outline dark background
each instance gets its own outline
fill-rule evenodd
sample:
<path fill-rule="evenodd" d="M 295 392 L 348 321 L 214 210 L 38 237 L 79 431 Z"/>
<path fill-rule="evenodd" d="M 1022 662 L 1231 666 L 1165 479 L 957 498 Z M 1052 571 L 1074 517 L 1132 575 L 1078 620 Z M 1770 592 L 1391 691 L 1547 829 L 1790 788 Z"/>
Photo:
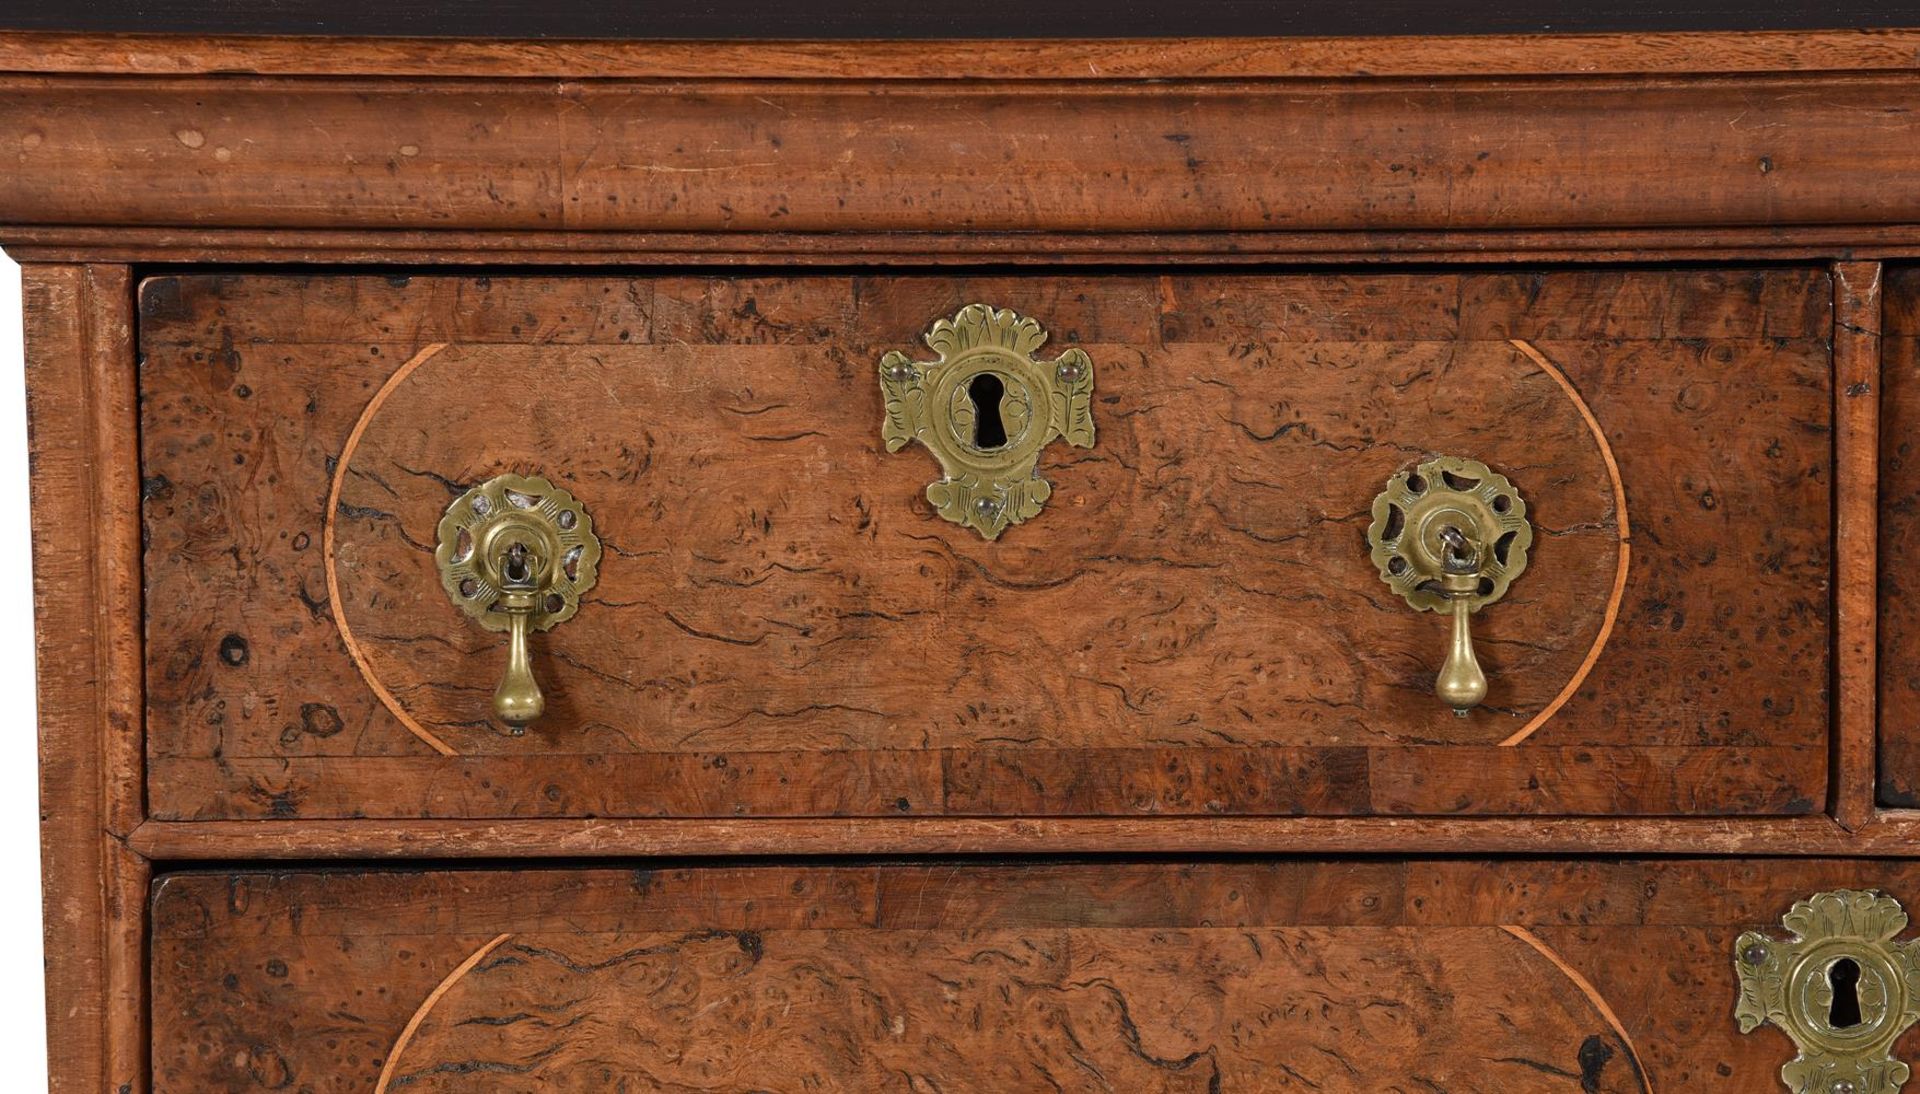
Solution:
<path fill-rule="evenodd" d="M 0 0 L 0 30 L 542 38 L 969 38 L 1378 35 L 1721 30 L 1788 30 L 1920 26 L 1920 0 L 1834 0 L 1828 3 L 1773 0 L 1656 0 L 1609 4 L 1543 0 L 1382 0 L 1346 4 L 1336 0 L 986 0 L 738 0 L 734 3 L 627 0 Z"/>

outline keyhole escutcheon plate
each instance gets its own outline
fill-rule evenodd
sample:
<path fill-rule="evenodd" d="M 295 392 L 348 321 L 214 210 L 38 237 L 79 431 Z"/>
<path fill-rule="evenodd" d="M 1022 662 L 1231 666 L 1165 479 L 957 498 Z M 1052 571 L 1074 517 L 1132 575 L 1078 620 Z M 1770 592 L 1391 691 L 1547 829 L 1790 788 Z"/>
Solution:
<path fill-rule="evenodd" d="M 926 496 L 943 518 L 975 529 L 989 541 L 1009 527 L 1038 515 L 1053 489 L 1037 472 L 1038 459 L 1045 446 L 1058 437 L 1077 447 L 1092 448 L 1096 436 L 1092 415 L 1093 363 L 1085 351 L 1072 347 L 1050 362 L 1033 356 L 1050 336 L 1036 320 L 984 304 L 973 304 L 935 323 L 923 339 L 938 359 L 916 362 L 903 352 L 889 352 L 880 360 L 879 375 L 885 410 L 882 436 L 890 453 L 916 440 L 934 454 L 944 476 L 927 487 Z"/>
<path fill-rule="evenodd" d="M 1781 921 L 1793 937 L 1783 942 L 1760 932 L 1746 932 L 1735 943 L 1734 964 L 1741 988 L 1735 1014 L 1743 1034 L 1769 1023 L 1784 1031 L 1798 1047 L 1798 1055 L 1782 1067 L 1781 1077 L 1788 1090 L 1801 1094 L 1896 1094 L 1912 1074 L 1909 1065 L 1891 1056 L 1893 1044 L 1920 1016 L 1920 943 L 1893 941 L 1908 923 L 1908 915 L 1896 899 L 1874 891 L 1843 890 L 1821 893 L 1794 904 Z"/>

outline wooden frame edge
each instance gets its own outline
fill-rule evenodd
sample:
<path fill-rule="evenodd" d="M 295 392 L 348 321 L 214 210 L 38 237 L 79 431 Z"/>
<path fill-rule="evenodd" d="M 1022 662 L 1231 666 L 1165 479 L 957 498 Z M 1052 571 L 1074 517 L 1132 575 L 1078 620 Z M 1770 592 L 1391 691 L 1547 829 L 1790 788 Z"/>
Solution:
<path fill-rule="evenodd" d="M 1830 775 L 1830 811 L 1840 826 L 1853 831 L 1873 820 L 1878 809 L 1876 786 L 1878 655 L 1876 624 L 1878 605 L 1877 571 L 1880 381 L 1883 266 L 1878 262 L 1837 262 L 1833 268 L 1834 300 L 1832 353 L 1835 445 L 1833 489 L 1835 513 L 1833 764 Z"/>
<path fill-rule="evenodd" d="M 23 266 L 30 449 L 34 479 L 32 512 L 41 771 L 43 880 L 50 1090 L 142 1094 L 147 1088 L 146 900 L 151 863 L 125 841 L 144 816 L 138 476 L 116 481 L 107 469 L 130 467 L 137 426 L 132 280 L 127 267 L 110 265 Z"/>
<path fill-rule="evenodd" d="M 491 76 L 581 78 L 672 78 L 719 75 L 766 78 L 853 76 L 890 79 L 1042 78 L 1047 79 L 1314 78 L 1356 76 L 1420 78 L 1496 74 L 1688 74 L 1787 71 L 1908 71 L 1920 66 L 1920 30 L 1621 32 L 1368 37 L 1081 39 L 995 39 L 878 41 L 524 40 L 71 33 L 0 31 L 0 72 L 51 74 L 219 75 L 329 75 L 344 71 L 383 76 Z"/>
<path fill-rule="evenodd" d="M 296 238 L 395 242 L 396 231 L 456 241 L 514 237 L 538 241 L 528 250 L 617 252 L 602 237 L 681 238 L 719 254 L 805 236 L 812 251 L 847 251 L 854 235 L 915 240 L 931 223 L 962 226 L 932 241 L 951 252 L 1039 255 L 1043 243 L 1110 231 L 1133 237 L 1118 252 L 1155 255 L 1182 237 L 1213 253 L 1258 252 L 1363 255 L 1413 247 L 1422 236 L 1501 238 L 1528 231 L 1590 256 L 1597 237 L 1630 233 L 1655 250 L 1677 251 L 1722 232 L 1749 246 L 1824 231 L 1835 248 L 1873 244 L 1876 232 L 1920 222 L 1920 199 L 1898 183 L 1920 169 L 1920 75 L 1910 71 L 1764 72 L 1632 80 L 1569 69 L 1556 76 L 1490 76 L 1399 85 L 1371 76 L 1297 86 L 1214 76 L 1169 88 L 1102 75 L 1071 81 L 980 81 L 948 86 L 867 78 L 644 80 L 337 77 L 0 74 L 0 125 L 22 134 L 0 190 L 9 244 L 182 247 L 217 230 L 289 253 Z M 1002 171 L 1036 173 L 1030 192 L 1011 193 L 987 176 L 948 168 L 958 135 L 986 141 Z M 1877 119 L 1871 151 L 1834 152 L 1828 134 L 1864 114 Z M 121 252 L 97 250 L 33 258 L 111 261 Z M 465 131 L 473 109 L 512 123 Z M 869 108 L 889 112 L 888 135 L 861 122 Z M 1367 142 L 1393 150 L 1385 160 L 1351 154 Z M 297 134 L 280 123 L 292 111 L 306 121 Z M 277 196 L 297 179 L 302 202 Z M 886 187 L 861 185 L 865 172 L 886 177 Z"/>
<path fill-rule="evenodd" d="M 1920 256 L 1920 224 L 1867 226 L 1783 225 L 1687 230 L 1534 230 L 1409 232 L 1036 233 L 992 235 L 945 232 L 723 233 L 442 231 L 357 229 L 277 230 L 0 225 L 0 246 L 21 263 L 271 264 L 604 266 L 608 265 L 803 266 L 819 265 L 912 266 L 1018 264 L 1037 266 L 1243 264 L 1362 265 L 1720 261 L 1880 261 Z"/>
<path fill-rule="evenodd" d="M 1355 818 L 881 818 L 780 820 L 522 820 L 450 823 L 437 821 L 248 821 L 146 822 L 128 841 L 137 852 L 158 860 L 185 862 L 249 859 L 276 860 L 702 857 L 745 855 L 1113 854 L 1255 854 L 1532 855 L 1669 854 L 1785 856 L 1912 855 L 1920 835 L 1920 813 L 1847 831 L 1826 815 L 1749 818 L 1489 818 L 1379 817 Z"/>

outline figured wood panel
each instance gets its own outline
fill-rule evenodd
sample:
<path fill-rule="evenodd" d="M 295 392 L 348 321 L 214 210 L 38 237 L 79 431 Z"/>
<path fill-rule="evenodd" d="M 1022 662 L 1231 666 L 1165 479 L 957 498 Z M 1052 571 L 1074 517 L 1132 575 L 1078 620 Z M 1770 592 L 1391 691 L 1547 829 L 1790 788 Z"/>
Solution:
<path fill-rule="evenodd" d="M 576 278 L 167 277 L 142 287 L 153 813 L 162 818 L 1408 813 L 1811 812 L 1824 800 L 1830 570 L 1830 281 L 1816 270 L 1360 276 Z M 1056 492 L 1045 513 L 991 544 L 934 516 L 922 496 L 935 464 L 920 448 L 884 455 L 875 361 L 973 299 L 1015 307 L 1096 360 L 1098 444 L 1042 457 Z M 505 737 L 486 718 L 503 648 L 448 604 L 432 567 L 434 524 L 464 486 L 507 470 L 553 476 L 586 503 L 609 553 L 582 615 L 534 642 L 550 714 L 523 739 Z M 1475 624 L 1494 688 L 1488 707 L 1457 720 L 1430 696 L 1444 621 L 1412 613 L 1379 582 L 1364 547 L 1369 502 L 1392 472 L 1435 452 L 1474 455 L 1515 479 L 1539 529 L 1528 574 Z"/>
<path fill-rule="evenodd" d="M 1880 367 L 1882 383 L 1880 445 L 1878 619 L 1879 669 L 1879 707 L 1878 800 L 1883 805 L 1909 809 L 1920 807 L 1920 578 L 1916 578 L 1915 564 L 1920 558 L 1920 451 L 1915 448 L 1920 433 L 1920 270 L 1909 266 L 1888 266 L 1884 278 Z"/>
<path fill-rule="evenodd" d="M 598 1091 L 624 1089 L 1067 1090 L 1440 1090 L 1510 1094 L 1679 1090 L 1772 1091 L 1793 1048 L 1776 1030 L 1737 1033 L 1732 943 L 1745 929 L 1774 929 L 1791 903 L 1824 888 L 1877 887 L 1912 905 L 1920 874 L 1911 864 L 1834 861 L 1434 862 L 1249 861 L 1191 864 L 775 866 L 613 871 L 185 874 L 160 881 L 155 896 L 156 1091 Z"/>
<path fill-rule="evenodd" d="M 1666 81 L 1546 77 L 1366 84 L 1325 81 L 1029 81 L 938 84 L 892 80 L 444 80 L 197 77 L 0 76 L 0 131 L 9 143 L 9 170 L 0 174 L 0 222 L 15 226 L 577 232 L 1141 232 L 1255 233 L 1909 225 L 1920 222 L 1920 197 L 1901 182 L 1920 170 L 1920 80 L 1895 73 L 1866 78 L 1795 74 Z"/>

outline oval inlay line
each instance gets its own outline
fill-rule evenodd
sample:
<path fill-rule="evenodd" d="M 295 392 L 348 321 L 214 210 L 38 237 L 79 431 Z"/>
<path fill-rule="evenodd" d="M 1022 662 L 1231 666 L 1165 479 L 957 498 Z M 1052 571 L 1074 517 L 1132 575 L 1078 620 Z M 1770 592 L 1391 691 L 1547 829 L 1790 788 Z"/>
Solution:
<path fill-rule="evenodd" d="M 415 371 L 451 344 L 437 343 L 426 346 L 394 371 L 363 409 L 341 451 L 331 481 L 323 526 L 323 557 L 331 616 L 352 661 L 374 696 L 410 733 L 443 756 L 458 756 L 460 752 L 413 717 L 378 677 L 366 653 L 353 634 L 344 609 L 337 570 L 336 548 L 338 508 L 353 456 L 365 432 L 390 397 Z M 1612 447 L 1591 408 L 1562 370 L 1529 342 L 1512 338 L 1509 343 L 1557 384 L 1574 407 L 1593 438 L 1609 478 L 1618 526 L 1618 545 L 1616 571 L 1599 630 L 1580 665 L 1551 701 L 1515 732 L 1499 743 L 1500 748 L 1518 745 L 1544 726 L 1578 691 L 1592 671 L 1617 623 L 1630 569 L 1631 535 L 1624 485 Z"/>
<path fill-rule="evenodd" d="M 1631 1038 L 1624 1025 L 1604 998 L 1590 981 L 1563 959 L 1552 947 L 1523 927 L 1512 925 L 1501 925 L 1501 930 L 1529 946 L 1553 964 L 1585 997 L 1614 1032 L 1625 1049 L 1636 1077 L 1646 1094 L 1653 1094 L 1653 1087 Z"/>
<path fill-rule="evenodd" d="M 1590 674 L 1612 633 L 1623 601 L 1630 564 L 1631 534 L 1623 481 L 1611 446 L 1594 413 L 1565 374 L 1542 353 L 1525 340 L 1513 339 L 1509 342 L 1556 382 L 1579 413 L 1593 437 L 1606 468 L 1613 494 L 1618 531 L 1618 550 L 1615 579 L 1604 610 L 1601 626 L 1582 663 L 1553 700 L 1516 732 L 1498 744 L 1501 748 L 1515 746 L 1537 731 L 1569 701 Z"/>
<path fill-rule="evenodd" d="M 323 522 L 323 560 L 330 611 L 340 636 L 356 668 L 376 697 L 413 735 L 446 757 L 460 755 L 457 751 L 411 716 L 377 677 L 364 652 L 354 637 L 343 607 L 336 567 L 336 519 L 346 476 L 354 453 L 365 431 L 390 395 L 420 366 L 446 348 L 450 343 L 435 343 L 424 347 L 397 369 L 373 396 L 354 425 L 337 459 L 329 491 Z"/>
<path fill-rule="evenodd" d="M 406 1048 L 431 1010 L 452 988 L 493 951 L 514 936 L 510 931 L 497 936 L 474 952 L 442 980 L 423 1000 L 401 1032 L 382 1067 L 373 1094 L 386 1094 Z"/>
<path fill-rule="evenodd" d="M 1543 940 L 1525 928 L 1517 925 L 1499 925 L 1499 931 L 1520 942 L 1549 963 L 1571 984 L 1616 1037 L 1640 1090 L 1647 1094 L 1654 1094 L 1654 1090 L 1631 1036 L 1618 1016 L 1593 984 Z M 451 992 L 491 954 L 516 936 L 512 931 L 496 936 L 470 954 L 425 996 L 405 1025 L 384 1062 L 373 1094 L 387 1094 L 401 1067 L 401 1062 L 412 1042 L 432 1012 Z"/>

